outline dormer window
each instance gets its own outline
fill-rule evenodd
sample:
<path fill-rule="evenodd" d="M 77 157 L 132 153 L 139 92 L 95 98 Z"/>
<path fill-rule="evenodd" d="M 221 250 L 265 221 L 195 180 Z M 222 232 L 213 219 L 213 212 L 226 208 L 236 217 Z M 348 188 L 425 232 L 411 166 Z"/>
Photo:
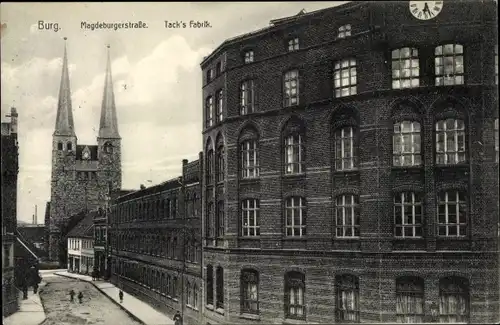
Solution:
<path fill-rule="evenodd" d="M 296 37 L 288 40 L 288 50 L 289 52 L 299 50 L 299 39 Z"/>
<path fill-rule="evenodd" d="M 249 50 L 244 53 L 244 63 L 250 63 L 254 62 L 254 54 L 253 50 Z"/>
<path fill-rule="evenodd" d="M 351 36 L 351 25 L 349 24 L 345 24 L 347 25 L 340 26 L 338 30 L 338 38 L 340 39 L 345 38 L 349 36 Z"/>

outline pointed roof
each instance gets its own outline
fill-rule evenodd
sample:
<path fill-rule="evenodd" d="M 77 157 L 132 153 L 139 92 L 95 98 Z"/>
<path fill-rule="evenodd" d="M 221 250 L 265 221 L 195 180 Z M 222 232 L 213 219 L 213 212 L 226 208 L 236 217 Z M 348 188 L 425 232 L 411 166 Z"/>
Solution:
<path fill-rule="evenodd" d="M 98 137 L 101 138 L 120 138 L 118 130 L 118 126 L 113 87 L 111 67 L 111 62 L 109 49 L 110 47 L 108 44 L 108 51 L 107 64 L 105 76 L 105 80 L 103 97 L 101 111 L 99 134 Z"/>
<path fill-rule="evenodd" d="M 67 56 L 66 41 L 64 47 L 64 52 L 62 72 L 59 94 L 57 113 L 54 135 L 58 135 L 75 136 L 74 124 L 73 117 L 71 97 L 70 83 Z M 64 41 L 68 40 L 65 36 Z"/>

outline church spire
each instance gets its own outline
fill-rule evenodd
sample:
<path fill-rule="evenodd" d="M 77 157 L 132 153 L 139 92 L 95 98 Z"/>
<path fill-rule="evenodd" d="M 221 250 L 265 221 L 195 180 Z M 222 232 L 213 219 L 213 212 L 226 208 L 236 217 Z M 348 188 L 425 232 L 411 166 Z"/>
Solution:
<path fill-rule="evenodd" d="M 119 139 L 120 137 L 118 131 L 117 115 L 116 111 L 113 87 L 111 68 L 111 63 L 109 50 L 110 46 L 108 44 L 108 54 L 103 97 L 101 111 L 99 134 L 98 137 L 101 138 L 106 138 Z"/>
<path fill-rule="evenodd" d="M 64 47 L 64 53 L 61 80 L 59 94 L 57 113 L 55 129 L 54 135 L 75 136 L 74 124 L 73 117 L 70 84 L 68 66 L 67 58 L 66 41 Z M 65 36 L 64 38 L 65 42 L 67 39 Z"/>

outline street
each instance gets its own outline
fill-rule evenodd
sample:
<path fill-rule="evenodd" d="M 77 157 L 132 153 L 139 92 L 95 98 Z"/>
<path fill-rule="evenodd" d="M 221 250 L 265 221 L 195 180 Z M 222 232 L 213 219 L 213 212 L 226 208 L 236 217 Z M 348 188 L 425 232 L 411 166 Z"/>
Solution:
<path fill-rule="evenodd" d="M 40 296 L 45 309 L 46 319 L 41 325 L 64 325 L 87 324 L 112 324 L 131 325 L 140 324 L 128 315 L 94 287 L 92 284 L 58 276 L 43 276 L 43 281 L 48 284 L 40 290 Z M 72 288 L 75 292 L 75 302 L 70 302 L 69 292 Z M 80 291 L 84 294 L 82 304 L 79 303 L 77 296 Z"/>

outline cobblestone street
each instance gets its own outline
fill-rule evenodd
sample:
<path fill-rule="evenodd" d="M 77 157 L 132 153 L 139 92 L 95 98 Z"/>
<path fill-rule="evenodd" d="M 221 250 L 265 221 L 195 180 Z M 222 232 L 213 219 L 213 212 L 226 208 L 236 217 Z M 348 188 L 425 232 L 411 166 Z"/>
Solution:
<path fill-rule="evenodd" d="M 134 320 L 99 291 L 91 284 L 85 282 L 56 276 L 44 278 L 47 284 L 40 292 L 40 296 L 46 312 L 46 320 L 40 325 L 66 325 L 89 324 L 106 324 L 135 325 L 140 323 Z M 70 302 L 69 292 L 72 288 L 75 292 L 75 302 Z M 78 303 L 77 295 L 81 290 L 84 296 L 82 304 Z"/>

